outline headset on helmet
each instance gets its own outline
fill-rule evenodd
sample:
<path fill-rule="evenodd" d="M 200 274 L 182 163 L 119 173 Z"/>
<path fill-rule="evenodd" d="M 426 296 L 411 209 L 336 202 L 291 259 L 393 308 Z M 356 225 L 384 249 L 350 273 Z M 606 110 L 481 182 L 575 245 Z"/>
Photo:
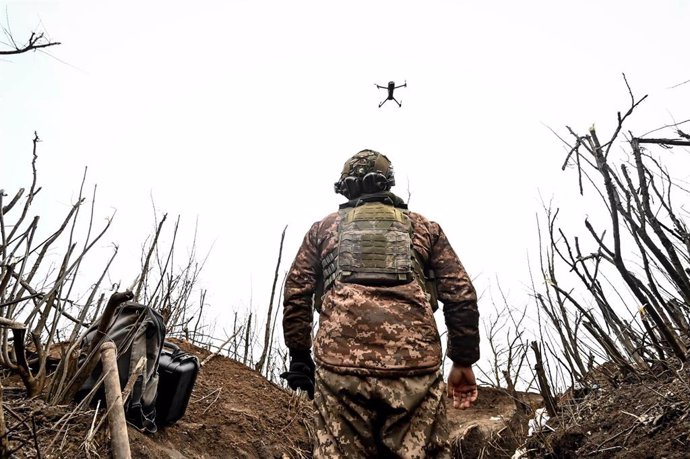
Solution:
<path fill-rule="evenodd" d="M 365 149 L 359 152 L 345 162 L 340 178 L 334 185 L 335 192 L 343 195 L 350 200 L 358 197 L 362 194 L 367 194 L 380 192 L 389 190 L 395 183 L 393 168 L 389 159 L 384 155 L 372 150 Z"/>

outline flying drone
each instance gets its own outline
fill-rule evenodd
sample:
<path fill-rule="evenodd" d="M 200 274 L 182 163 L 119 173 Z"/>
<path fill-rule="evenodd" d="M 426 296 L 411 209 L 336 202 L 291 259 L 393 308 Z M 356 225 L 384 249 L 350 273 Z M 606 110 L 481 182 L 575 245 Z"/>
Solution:
<path fill-rule="evenodd" d="M 387 89 L 388 93 L 387 98 L 380 103 L 378 107 L 380 108 L 386 101 L 391 100 L 397 103 L 400 108 L 402 104 L 395 99 L 394 95 L 394 90 L 403 87 L 407 87 L 406 80 L 404 84 L 396 86 L 394 81 L 389 81 L 388 86 L 382 86 L 375 83 L 376 87 L 379 89 Z"/>

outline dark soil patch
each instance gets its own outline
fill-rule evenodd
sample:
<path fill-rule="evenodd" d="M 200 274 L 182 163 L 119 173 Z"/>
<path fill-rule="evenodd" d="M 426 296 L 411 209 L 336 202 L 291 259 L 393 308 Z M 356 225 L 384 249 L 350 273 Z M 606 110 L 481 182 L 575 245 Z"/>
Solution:
<path fill-rule="evenodd" d="M 561 414 L 547 422 L 554 432 L 540 434 L 529 440 L 527 446 L 531 457 L 564 458 L 588 457 L 595 458 L 665 458 L 670 459 L 690 457 L 690 373 L 687 369 L 673 370 L 656 369 L 637 376 L 629 375 L 623 376 L 608 367 L 602 367 L 594 377 L 593 388 L 587 393 L 576 396 L 569 394 L 562 400 L 560 406 Z"/>

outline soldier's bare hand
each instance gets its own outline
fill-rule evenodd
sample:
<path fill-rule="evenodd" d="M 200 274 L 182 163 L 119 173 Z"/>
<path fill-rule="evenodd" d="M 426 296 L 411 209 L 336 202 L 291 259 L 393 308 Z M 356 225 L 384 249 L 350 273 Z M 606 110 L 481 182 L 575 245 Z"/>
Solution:
<path fill-rule="evenodd" d="M 475 376 L 471 367 L 465 367 L 454 364 L 452 369 L 448 378 L 448 396 L 453 398 L 453 407 L 457 409 L 467 409 L 476 401 L 478 394 Z"/>

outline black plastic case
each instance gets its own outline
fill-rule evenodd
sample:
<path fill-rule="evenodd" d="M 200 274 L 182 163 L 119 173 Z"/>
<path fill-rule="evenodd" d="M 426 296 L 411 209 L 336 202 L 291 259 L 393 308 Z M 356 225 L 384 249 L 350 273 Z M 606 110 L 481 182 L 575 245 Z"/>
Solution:
<path fill-rule="evenodd" d="M 158 371 L 159 375 L 158 390 L 156 402 L 156 422 L 158 426 L 164 426 L 172 424 L 183 417 L 189 402 L 200 366 L 199 360 L 194 356 L 181 351 L 175 344 L 166 341 L 161 352 Z"/>

